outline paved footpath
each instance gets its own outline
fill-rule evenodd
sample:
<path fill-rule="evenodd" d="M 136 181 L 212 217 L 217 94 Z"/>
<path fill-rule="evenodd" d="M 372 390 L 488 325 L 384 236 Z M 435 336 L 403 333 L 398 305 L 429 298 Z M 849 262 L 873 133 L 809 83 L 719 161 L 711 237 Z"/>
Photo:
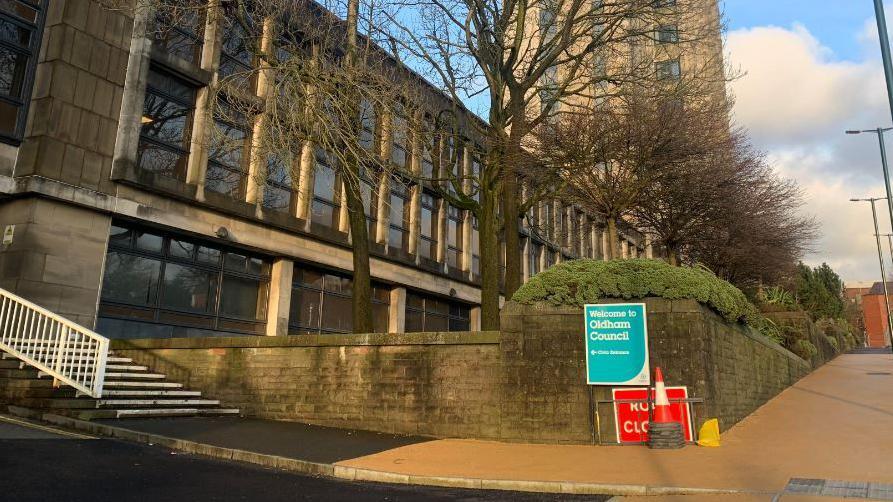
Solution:
<path fill-rule="evenodd" d="M 470 440 L 440 440 L 417 443 L 354 459 L 339 462 L 335 465 L 419 476 L 442 476 L 486 479 L 554 481 L 741 490 L 752 492 L 776 493 L 782 491 L 791 478 L 809 478 L 893 484 L 893 356 L 886 354 L 846 354 L 820 368 L 781 394 L 723 435 L 721 448 L 690 447 L 675 451 L 653 451 L 641 446 L 611 447 L 512 444 Z"/>

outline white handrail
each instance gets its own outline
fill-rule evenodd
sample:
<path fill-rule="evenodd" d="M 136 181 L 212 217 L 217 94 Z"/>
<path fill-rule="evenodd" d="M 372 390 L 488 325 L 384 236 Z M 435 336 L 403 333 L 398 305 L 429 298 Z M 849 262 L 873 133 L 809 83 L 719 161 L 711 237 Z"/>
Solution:
<path fill-rule="evenodd" d="M 108 339 L 84 327 L 72 322 L 6 290 L 0 289 L 0 349 L 13 355 L 41 371 L 87 395 L 98 398 L 102 395 L 109 344 Z"/>

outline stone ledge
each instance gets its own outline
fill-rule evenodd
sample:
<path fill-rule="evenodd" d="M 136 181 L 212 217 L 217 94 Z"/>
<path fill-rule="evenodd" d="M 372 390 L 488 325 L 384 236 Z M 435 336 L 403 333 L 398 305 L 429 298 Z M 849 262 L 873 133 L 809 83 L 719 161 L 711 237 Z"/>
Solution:
<path fill-rule="evenodd" d="M 289 347 L 377 346 L 434 345 L 487 345 L 499 343 L 500 333 L 496 331 L 483 331 L 481 332 L 444 332 L 385 334 L 298 335 L 275 337 L 250 336 L 225 337 L 124 339 L 111 341 L 111 349 L 116 350 L 141 349 L 195 349 L 218 348 L 264 348 Z"/>

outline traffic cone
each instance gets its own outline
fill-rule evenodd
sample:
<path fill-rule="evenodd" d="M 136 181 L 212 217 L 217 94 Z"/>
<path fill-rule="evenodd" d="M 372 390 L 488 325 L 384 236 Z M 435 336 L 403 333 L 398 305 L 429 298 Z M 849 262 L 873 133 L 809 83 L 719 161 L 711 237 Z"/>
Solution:
<path fill-rule="evenodd" d="M 649 438 L 648 447 L 656 449 L 675 449 L 685 447 L 684 435 L 681 423 L 673 419 L 665 386 L 662 373 L 659 367 L 655 367 L 655 399 L 652 419 L 649 423 Z"/>
<path fill-rule="evenodd" d="M 652 422 L 657 423 L 670 423 L 675 421 L 672 416 L 661 369 L 657 366 L 655 369 L 655 399 L 653 417 Z"/>

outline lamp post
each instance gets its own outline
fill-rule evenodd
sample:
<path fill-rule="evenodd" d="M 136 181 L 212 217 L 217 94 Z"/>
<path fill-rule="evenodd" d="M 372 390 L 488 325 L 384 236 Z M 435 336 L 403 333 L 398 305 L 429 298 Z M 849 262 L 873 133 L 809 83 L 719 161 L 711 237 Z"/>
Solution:
<path fill-rule="evenodd" d="M 885 73 L 889 105 L 891 109 L 891 117 L 893 117 L 893 63 L 891 63 L 891 52 L 883 4 L 883 0 L 874 0 L 874 5 L 882 55 L 883 65 Z"/>
<path fill-rule="evenodd" d="M 879 232 L 875 202 L 885 198 L 852 198 L 850 202 L 870 202 L 871 206 L 876 239 L 877 243 L 877 248 L 883 288 L 885 305 L 887 316 L 887 327 L 888 335 L 891 340 L 891 348 L 893 348 L 893 319 L 891 319 L 891 315 L 886 274 L 884 263 L 880 232 Z"/>
<path fill-rule="evenodd" d="M 891 226 L 893 226 L 893 193 L 891 193 L 891 185 L 889 173 L 889 168 L 884 138 L 884 134 L 893 128 L 879 128 L 874 129 L 862 130 L 847 130 L 845 134 L 856 135 L 864 133 L 872 133 L 876 134 L 878 138 L 881 158 L 882 168 L 886 192 L 886 197 Z"/>

